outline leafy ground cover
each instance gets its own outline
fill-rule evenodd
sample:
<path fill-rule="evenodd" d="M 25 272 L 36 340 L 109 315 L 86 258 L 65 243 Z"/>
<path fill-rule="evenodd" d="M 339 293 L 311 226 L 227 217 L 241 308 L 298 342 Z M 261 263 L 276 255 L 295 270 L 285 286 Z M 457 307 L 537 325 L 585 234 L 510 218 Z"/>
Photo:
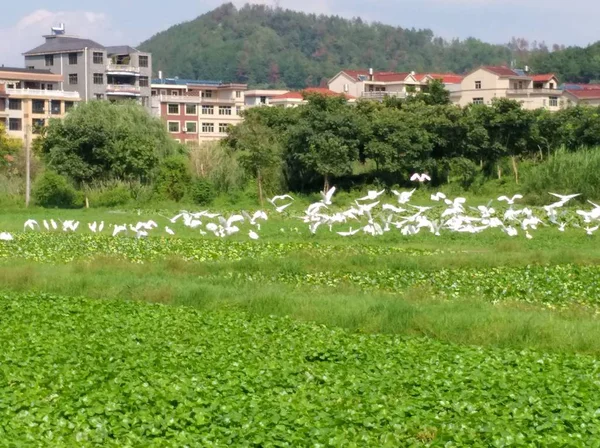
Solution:
<path fill-rule="evenodd" d="M 478 348 L 440 343 L 428 338 L 407 339 L 391 335 L 363 335 L 287 319 L 255 317 L 236 312 L 209 312 L 128 301 L 68 298 L 49 295 L 4 293 L 0 295 L 0 394 L 0 439 L 18 446 L 38 445 L 59 446 L 357 446 L 390 447 L 418 445 L 445 446 L 593 446 L 600 438 L 600 391 L 598 387 L 599 361 L 589 356 Z"/>

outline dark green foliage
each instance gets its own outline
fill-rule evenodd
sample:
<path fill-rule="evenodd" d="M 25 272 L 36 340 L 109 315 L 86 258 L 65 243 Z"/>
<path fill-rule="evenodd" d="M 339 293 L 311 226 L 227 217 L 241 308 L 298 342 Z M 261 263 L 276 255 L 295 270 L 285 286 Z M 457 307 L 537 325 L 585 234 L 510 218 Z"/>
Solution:
<path fill-rule="evenodd" d="M 189 187 L 191 180 L 191 175 L 189 169 L 187 158 L 180 156 L 172 156 L 163 160 L 159 166 L 154 188 L 156 192 L 162 199 L 173 200 L 177 202 L 183 198 Z"/>
<path fill-rule="evenodd" d="M 112 207 L 127 204 L 132 198 L 129 188 L 123 185 L 117 185 L 113 187 L 108 189 L 101 192 L 93 203 L 92 205 L 102 207 Z"/>
<path fill-rule="evenodd" d="M 150 181 L 149 176 L 162 158 L 180 151 L 182 147 L 169 137 L 163 122 L 150 116 L 146 109 L 134 102 L 113 103 L 102 101 L 91 101 L 76 108 L 63 120 L 52 120 L 40 145 L 42 154 L 49 167 L 81 184 L 110 179 Z"/>
<path fill-rule="evenodd" d="M 54 207 L 59 208 L 75 208 L 83 206 L 83 198 L 81 193 L 77 192 L 65 177 L 58 174 L 50 170 L 46 170 L 42 175 L 35 183 L 33 187 L 33 197 L 37 205 L 44 207 L 50 208 Z"/>
<path fill-rule="evenodd" d="M 342 69 L 372 67 L 378 70 L 419 71 L 448 71 L 462 73 L 482 64 L 508 64 L 511 59 L 511 52 L 506 46 L 486 44 L 476 39 L 446 41 L 434 35 L 431 30 L 404 29 L 379 23 L 367 24 L 358 18 L 350 20 L 335 16 L 319 16 L 259 5 L 248 5 L 238 10 L 231 4 L 226 4 L 191 21 L 177 25 L 157 34 L 142 44 L 140 48 L 153 53 L 153 63 L 171 75 L 189 78 L 245 82 L 255 86 L 265 86 L 297 88 L 320 84 L 324 80 L 330 78 Z"/>
<path fill-rule="evenodd" d="M 191 198 L 196 204 L 205 206 L 206 205 L 211 205 L 214 200 L 216 196 L 216 192 L 214 186 L 210 181 L 206 179 L 201 178 L 194 180 L 189 189 Z"/>

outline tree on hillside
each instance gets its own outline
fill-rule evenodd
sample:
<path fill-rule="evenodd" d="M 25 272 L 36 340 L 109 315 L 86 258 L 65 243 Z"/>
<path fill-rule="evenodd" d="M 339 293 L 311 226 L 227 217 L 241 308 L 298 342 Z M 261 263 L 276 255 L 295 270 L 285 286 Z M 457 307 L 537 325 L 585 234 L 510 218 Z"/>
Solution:
<path fill-rule="evenodd" d="M 134 102 L 113 103 L 102 101 L 93 101 L 79 106 L 63 120 L 51 120 L 46 133 L 40 143 L 41 153 L 49 167 L 81 184 L 89 183 L 93 180 L 101 180 L 112 179 L 149 181 L 158 162 L 167 156 L 185 151 L 183 147 L 170 138 L 163 122 L 150 116 L 146 109 Z"/>

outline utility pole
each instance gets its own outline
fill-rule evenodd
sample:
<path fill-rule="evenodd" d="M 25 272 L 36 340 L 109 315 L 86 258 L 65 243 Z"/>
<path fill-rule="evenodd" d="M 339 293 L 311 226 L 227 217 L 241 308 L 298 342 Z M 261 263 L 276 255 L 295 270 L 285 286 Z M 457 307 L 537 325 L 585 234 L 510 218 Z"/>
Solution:
<path fill-rule="evenodd" d="M 30 164 L 31 154 L 31 147 L 30 149 L 31 141 L 31 125 L 27 124 L 26 123 L 25 142 L 26 169 L 25 201 L 25 206 L 29 207 L 30 200 L 31 182 L 30 174 L 31 168 Z"/>

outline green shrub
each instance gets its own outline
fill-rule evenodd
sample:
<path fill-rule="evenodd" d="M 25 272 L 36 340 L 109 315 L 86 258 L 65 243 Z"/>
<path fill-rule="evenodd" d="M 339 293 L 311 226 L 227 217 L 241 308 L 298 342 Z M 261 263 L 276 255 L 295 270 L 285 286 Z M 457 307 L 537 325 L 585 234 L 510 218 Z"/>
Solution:
<path fill-rule="evenodd" d="M 93 205 L 100 207 L 113 207 L 121 205 L 127 204 L 131 199 L 130 189 L 123 185 L 117 185 L 101 192 L 100 193 L 95 200 Z"/>
<path fill-rule="evenodd" d="M 188 162 L 186 158 L 181 156 L 172 156 L 164 159 L 161 163 L 159 167 L 155 185 L 155 191 L 160 198 L 179 202 L 184 196 L 191 182 L 191 177 Z"/>
<path fill-rule="evenodd" d="M 210 205 L 214 200 L 216 196 L 214 185 L 209 181 L 205 179 L 198 179 L 190 186 L 190 195 L 192 199 L 196 204 L 201 205 Z"/>
<path fill-rule="evenodd" d="M 66 178 L 52 171 L 46 171 L 36 182 L 33 189 L 33 197 L 37 205 L 48 208 L 75 208 L 82 207 L 83 203 L 83 194 L 75 189 Z"/>

